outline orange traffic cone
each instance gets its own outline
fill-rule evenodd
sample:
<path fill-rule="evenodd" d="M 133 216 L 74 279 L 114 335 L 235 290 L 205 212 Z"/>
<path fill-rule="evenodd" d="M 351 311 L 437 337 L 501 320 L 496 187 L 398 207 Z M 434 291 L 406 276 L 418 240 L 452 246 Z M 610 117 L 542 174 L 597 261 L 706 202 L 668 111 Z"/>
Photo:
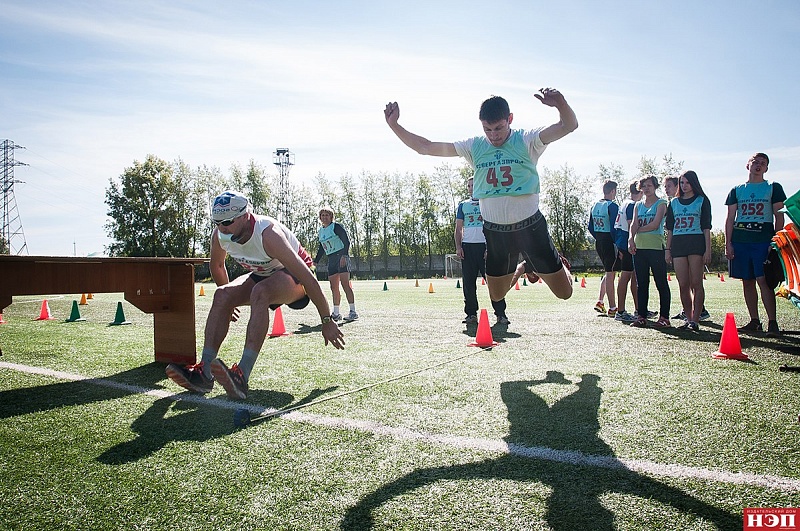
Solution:
<path fill-rule="evenodd" d="M 435 291 L 432 283 L 430 283 L 428 292 L 431 293 L 435 293 Z"/>
<path fill-rule="evenodd" d="M 202 286 L 201 284 L 199 292 L 199 296 L 205 296 L 205 292 L 203 284 Z"/>
<path fill-rule="evenodd" d="M 492 335 L 490 326 L 488 320 L 488 314 L 485 308 L 481 309 L 477 331 L 475 341 L 467 345 L 470 346 L 475 346 L 483 348 L 490 348 L 499 345 L 499 343 L 494 341 Z"/>
<path fill-rule="evenodd" d="M 586 279 L 584 276 L 581 280 L 580 287 L 582 288 L 586 288 Z"/>
<path fill-rule="evenodd" d="M 669 272 L 668 275 L 667 280 L 669 281 L 673 280 L 671 279 L 671 275 Z"/>
<path fill-rule="evenodd" d="M 482 277 L 481 285 L 485 285 L 486 283 L 485 278 Z"/>
<path fill-rule="evenodd" d="M 515 285 L 515 290 L 520 290 L 520 288 L 519 281 L 517 281 Z"/>
<path fill-rule="evenodd" d="M 51 313 L 48 302 L 45 298 L 42 303 L 40 312 L 40 316 L 36 320 L 53 320 L 54 318 Z"/>
<path fill-rule="evenodd" d="M 82 296 L 79 305 L 88 305 L 86 294 L 82 294 Z"/>
<path fill-rule="evenodd" d="M 712 358 L 721 359 L 749 360 L 748 356 L 742 352 L 741 345 L 733 313 L 727 313 L 724 324 L 719 349 L 717 352 L 712 354 Z"/>
<path fill-rule="evenodd" d="M 419 281 L 417 278 L 415 281 L 415 287 L 420 287 L 419 285 Z"/>
<path fill-rule="evenodd" d="M 1 312 L 0 315 L 0 324 L 5 324 L 6 322 L 3 318 L 3 316 Z"/>
<path fill-rule="evenodd" d="M 720 276 L 720 280 L 721 282 L 725 282 L 725 279 L 724 274 L 721 274 Z"/>
<path fill-rule="evenodd" d="M 94 299 L 93 298 L 93 294 L 92 293 L 88 293 L 87 295 L 87 299 L 90 300 Z"/>
<path fill-rule="evenodd" d="M 270 332 L 269 337 L 276 337 L 292 335 L 286 331 L 285 325 L 283 319 L 281 307 L 278 307 L 274 312 L 273 325 L 271 333 Z"/>

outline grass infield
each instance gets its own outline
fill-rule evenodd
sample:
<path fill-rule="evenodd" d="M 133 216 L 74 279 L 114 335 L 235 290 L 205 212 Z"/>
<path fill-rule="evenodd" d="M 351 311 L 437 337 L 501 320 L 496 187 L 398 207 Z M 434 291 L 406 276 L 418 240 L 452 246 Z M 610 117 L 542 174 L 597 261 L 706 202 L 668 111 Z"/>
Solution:
<path fill-rule="evenodd" d="M 800 365 L 800 336 L 738 336 L 750 362 L 711 359 L 719 344 L 726 311 L 735 313 L 739 326 L 747 321 L 740 282 L 710 274 L 705 284 L 712 321 L 703 323 L 699 334 L 677 330 L 635 329 L 593 312 L 600 281 L 594 276 L 567 301 L 559 301 L 540 283 L 508 293 L 509 327 L 493 327 L 493 338 L 501 344 L 489 350 L 469 346 L 477 327 L 461 325 L 463 298 L 452 279 L 354 281 L 360 320 L 342 325 L 347 345 L 343 352 L 323 345 L 316 309 L 282 310 L 289 336 L 267 340 L 250 381 L 250 395 L 245 402 L 228 401 L 220 387 L 204 398 L 184 392 L 165 377 L 163 364 L 152 362 L 152 318 L 124 302 L 125 315 L 133 326 L 111 326 L 121 294 L 98 294 L 80 309 L 84 322 L 64 323 L 79 295 L 47 298 L 55 321 L 37 321 L 42 298 L 19 297 L 5 310 L 0 328 L 0 494 L 1 529 L 553 529 L 562 530 L 741 529 L 744 507 L 796 507 L 800 505 L 800 373 L 778 371 L 781 365 Z M 412 374 L 241 429 L 233 427 L 234 410 L 274 411 L 406 375 Z M 239 361 L 248 311 L 234 324 L 219 356 L 228 363 Z M 778 299 L 779 322 L 785 330 L 800 330 L 800 313 L 787 301 Z M 214 287 L 205 283 L 205 297 L 197 297 L 198 353 Z M 672 314 L 679 312 L 677 282 L 672 278 Z M 485 286 L 478 286 L 479 301 L 491 310 Z M 651 310 L 658 294 L 651 286 Z"/>

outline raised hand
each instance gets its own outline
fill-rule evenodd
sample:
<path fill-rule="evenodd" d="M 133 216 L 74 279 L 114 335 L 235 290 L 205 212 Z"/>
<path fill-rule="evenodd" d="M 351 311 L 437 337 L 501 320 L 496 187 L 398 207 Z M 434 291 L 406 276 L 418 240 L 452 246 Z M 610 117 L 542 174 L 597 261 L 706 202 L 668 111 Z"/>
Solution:
<path fill-rule="evenodd" d="M 400 114 L 399 105 L 397 102 L 389 102 L 386 106 L 384 112 L 385 118 L 387 123 L 391 125 L 397 123 Z"/>
<path fill-rule="evenodd" d="M 539 90 L 539 93 L 536 93 L 535 96 L 540 102 L 548 106 L 554 107 L 558 106 L 566 101 L 563 95 L 556 89 L 547 87 L 549 88 L 543 88 Z"/>

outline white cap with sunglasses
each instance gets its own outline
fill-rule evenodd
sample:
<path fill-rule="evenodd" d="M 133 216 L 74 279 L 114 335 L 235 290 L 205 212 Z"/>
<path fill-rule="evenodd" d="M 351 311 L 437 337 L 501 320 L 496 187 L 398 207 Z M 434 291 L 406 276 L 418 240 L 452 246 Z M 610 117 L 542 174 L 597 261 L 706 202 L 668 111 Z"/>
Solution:
<path fill-rule="evenodd" d="M 212 204 L 211 212 L 213 222 L 216 224 L 230 225 L 233 220 L 247 213 L 250 209 L 250 204 L 248 199 L 241 193 L 229 190 L 222 193 L 215 198 Z"/>

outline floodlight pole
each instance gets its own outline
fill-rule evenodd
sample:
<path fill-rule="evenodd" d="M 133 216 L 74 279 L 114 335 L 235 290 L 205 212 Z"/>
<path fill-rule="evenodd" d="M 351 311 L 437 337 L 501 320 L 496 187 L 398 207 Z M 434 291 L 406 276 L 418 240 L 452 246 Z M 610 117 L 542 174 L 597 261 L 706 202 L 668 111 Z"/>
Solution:
<path fill-rule="evenodd" d="M 2 192 L 2 225 L 0 235 L 0 254 L 29 254 L 14 193 L 14 184 L 24 182 L 14 179 L 14 166 L 28 165 L 14 160 L 14 149 L 26 149 L 22 146 L 18 145 L 7 139 L 0 144 L 0 150 L 2 158 L 2 181 L 0 185 Z"/>
<path fill-rule="evenodd" d="M 279 168 L 279 190 L 277 216 L 281 222 L 289 226 L 289 214 L 290 210 L 289 199 L 289 185 L 288 178 L 289 172 L 294 163 L 294 154 L 287 148 L 277 148 L 273 156 L 273 163 Z"/>

